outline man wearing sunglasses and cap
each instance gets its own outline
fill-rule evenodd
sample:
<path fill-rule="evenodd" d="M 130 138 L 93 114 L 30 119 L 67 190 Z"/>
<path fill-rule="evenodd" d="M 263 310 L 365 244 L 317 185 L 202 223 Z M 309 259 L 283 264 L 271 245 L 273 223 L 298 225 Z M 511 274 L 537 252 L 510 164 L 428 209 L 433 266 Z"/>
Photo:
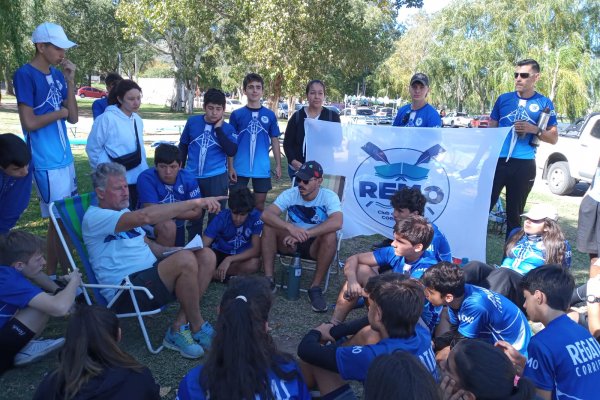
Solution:
<path fill-rule="evenodd" d="M 327 312 L 327 305 L 320 285 L 333 259 L 336 249 L 336 233 L 342 226 L 343 219 L 340 201 L 338 195 L 328 189 L 320 187 L 323 180 L 323 169 L 317 161 L 307 161 L 298 170 L 295 175 L 297 185 L 284 191 L 264 211 L 261 218 L 264 224 L 261 242 L 262 257 L 265 276 L 271 280 L 271 288 L 275 290 L 274 277 L 274 261 L 276 252 L 292 255 L 299 251 L 301 257 L 316 260 L 316 270 L 308 293 L 313 311 L 318 312 Z M 281 220 L 280 215 L 287 211 L 288 215 L 288 221 Z"/>
<path fill-rule="evenodd" d="M 75 195 L 77 191 L 75 169 L 66 127 L 65 121 L 74 124 L 78 122 L 78 109 L 75 97 L 75 65 L 65 57 L 65 51 L 77 44 L 68 39 L 62 27 L 45 21 L 34 30 L 31 39 L 35 47 L 35 55 L 30 62 L 22 66 L 15 72 L 13 80 L 17 99 L 19 116 L 24 136 L 31 151 L 32 157 L 31 165 L 40 200 L 41 213 L 44 218 L 49 217 L 48 207 L 51 202 Z M 56 233 L 51 222 L 48 227 L 48 247 L 47 270 L 48 275 L 55 275 L 59 253 L 64 255 Z M 62 267 L 66 267 L 66 257 L 61 257 L 65 262 Z M 53 67 L 60 66 L 63 72 Z"/>
<path fill-rule="evenodd" d="M 441 127 L 441 119 L 439 113 L 428 103 L 426 99 L 429 92 L 429 78 L 423 73 L 415 73 L 410 80 L 409 91 L 411 96 L 412 102 L 404 106 L 399 109 L 392 126 L 407 127 Z"/>
<path fill-rule="evenodd" d="M 535 91 L 535 85 L 539 78 L 540 70 L 539 64 L 534 59 L 525 59 L 517 63 L 514 75 L 515 83 L 515 91 L 503 94 L 498 97 L 491 113 L 490 127 L 512 127 L 503 145 L 497 165 L 492 189 L 490 209 L 495 205 L 503 188 L 506 188 L 507 235 L 514 229 L 520 226 L 520 216 L 523 212 L 528 196 L 533 186 L 536 174 L 535 154 L 540 140 L 554 145 L 558 139 L 557 122 L 553 104 L 551 100 Z M 545 109 L 549 111 L 549 117 L 546 127 L 537 127 Z"/>

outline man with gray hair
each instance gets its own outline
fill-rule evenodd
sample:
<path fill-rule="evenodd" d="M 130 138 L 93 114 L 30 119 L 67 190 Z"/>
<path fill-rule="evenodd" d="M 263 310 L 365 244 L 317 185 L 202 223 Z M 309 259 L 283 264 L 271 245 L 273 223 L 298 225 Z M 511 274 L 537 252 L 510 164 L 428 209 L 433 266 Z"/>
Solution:
<path fill-rule="evenodd" d="M 165 221 L 187 212 L 195 212 L 199 215 L 205 209 L 212 213 L 220 211 L 220 201 L 227 197 L 198 198 L 169 204 L 159 204 L 134 211 L 128 210 L 129 196 L 124 167 L 116 163 L 101 163 L 92 175 L 93 185 L 98 198 L 98 206 L 90 206 L 84 216 L 82 226 L 83 239 L 89 254 L 90 261 L 99 282 L 103 284 L 120 284 L 127 275 L 134 285 L 147 287 L 155 297 L 151 300 L 141 292 L 136 297 L 141 310 L 150 310 L 158 308 L 176 299 L 180 302 L 180 308 L 175 320 L 167 332 L 163 343 L 165 347 L 178 351 L 186 358 L 200 358 L 210 345 L 214 331 L 211 325 L 202 318 L 199 306 L 200 300 L 212 278 L 215 269 L 206 267 L 216 263 L 214 253 L 207 249 L 193 251 L 162 246 L 146 238 L 141 226 Z M 118 313 L 129 312 L 133 309 L 130 296 L 120 296 L 111 307 Z M 102 294 L 109 301 L 115 296 L 116 290 L 103 288 Z M 165 257 L 165 252 L 177 249 L 181 250 Z"/>

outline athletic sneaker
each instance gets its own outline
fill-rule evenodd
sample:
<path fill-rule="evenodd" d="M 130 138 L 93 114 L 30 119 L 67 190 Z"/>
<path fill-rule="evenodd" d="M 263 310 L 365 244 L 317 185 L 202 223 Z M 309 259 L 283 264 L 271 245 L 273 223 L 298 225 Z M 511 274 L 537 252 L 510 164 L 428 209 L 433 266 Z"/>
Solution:
<path fill-rule="evenodd" d="M 212 326 L 208 321 L 205 321 L 198 332 L 192 334 L 192 338 L 199 344 L 200 344 L 206 352 L 210 347 L 215 334 L 214 328 Z"/>
<path fill-rule="evenodd" d="M 327 304 L 325 299 L 321 288 L 319 286 L 308 289 L 308 294 L 311 304 L 313 311 L 317 312 L 322 313 L 327 311 Z"/>
<path fill-rule="evenodd" d="M 64 344 L 65 340 L 64 338 L 60 338 L 56 339 L 44 339 L 32 340 L 18 353 L 16 355 L 14 359 L 14 365 L 19 366 L 27 364 L 32 362 L 59 348 Z"/>
<path fill-rule="evenodd" d="M 181 326 L 179 332 L 173 333 L 169 327 L 162 344 L 167 348 L 175 351 L 179 351 L 182 356 L 186 358 L 194 359 L 202 357 L 204 354 L 203 348 L 194 341 L 188 324 Z"/>
<path fill-rule="evenodd" d="M 275 294 L 277 291 L 277 286 L 275 282 L 273 277 L 267 277 L 270 283 L 270 287 L 272 294 Z"/>

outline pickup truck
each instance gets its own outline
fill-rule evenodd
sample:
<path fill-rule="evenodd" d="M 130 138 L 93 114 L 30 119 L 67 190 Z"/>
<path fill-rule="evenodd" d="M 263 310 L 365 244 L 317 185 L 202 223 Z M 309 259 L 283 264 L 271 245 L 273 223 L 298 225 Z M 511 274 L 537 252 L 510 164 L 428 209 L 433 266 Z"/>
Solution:
<path fill-rule="evenodd" d="M 447 126 L 452 127 L 470 127 L 471 122 L 471 118 L 469 117 L 467 113 L 461 112 L 449 112 L 446 116 L 442 118 L 442 128 Z"/>
<path fill-rule="evenodd" d="M 559 136 L 557 144 L 553 145 L 541 141 L 536 156 L 536 165 L 543 171 L 542 178 L 547 181 L 550 191 L 558 195 L 566 195 L 571 193 L 575 185 L 581 181 L 591 183 L 600 157 L 600 112 L 589 114 L 568 127 L 563 131 L 559 131 Z"/>

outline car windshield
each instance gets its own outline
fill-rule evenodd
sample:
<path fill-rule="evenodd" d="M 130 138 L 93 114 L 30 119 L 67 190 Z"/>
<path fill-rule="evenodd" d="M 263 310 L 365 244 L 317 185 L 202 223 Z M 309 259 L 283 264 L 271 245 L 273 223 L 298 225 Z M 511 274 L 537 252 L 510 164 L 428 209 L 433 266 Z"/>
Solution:
<path fill-rule="evenodd" d="M 240 104 L 242 103 L 238 100 L 233 99 L 229 101 L 232 103 L 230 104 L 237 104 L 235 105 Z"/>
<path fill-rule="evenodd" d="M 374 114 L 373 110 L 366 108 L 360 108 L 356 110 L 356 114 L 359 115 L 365 116 L 369 116 Z"/>

